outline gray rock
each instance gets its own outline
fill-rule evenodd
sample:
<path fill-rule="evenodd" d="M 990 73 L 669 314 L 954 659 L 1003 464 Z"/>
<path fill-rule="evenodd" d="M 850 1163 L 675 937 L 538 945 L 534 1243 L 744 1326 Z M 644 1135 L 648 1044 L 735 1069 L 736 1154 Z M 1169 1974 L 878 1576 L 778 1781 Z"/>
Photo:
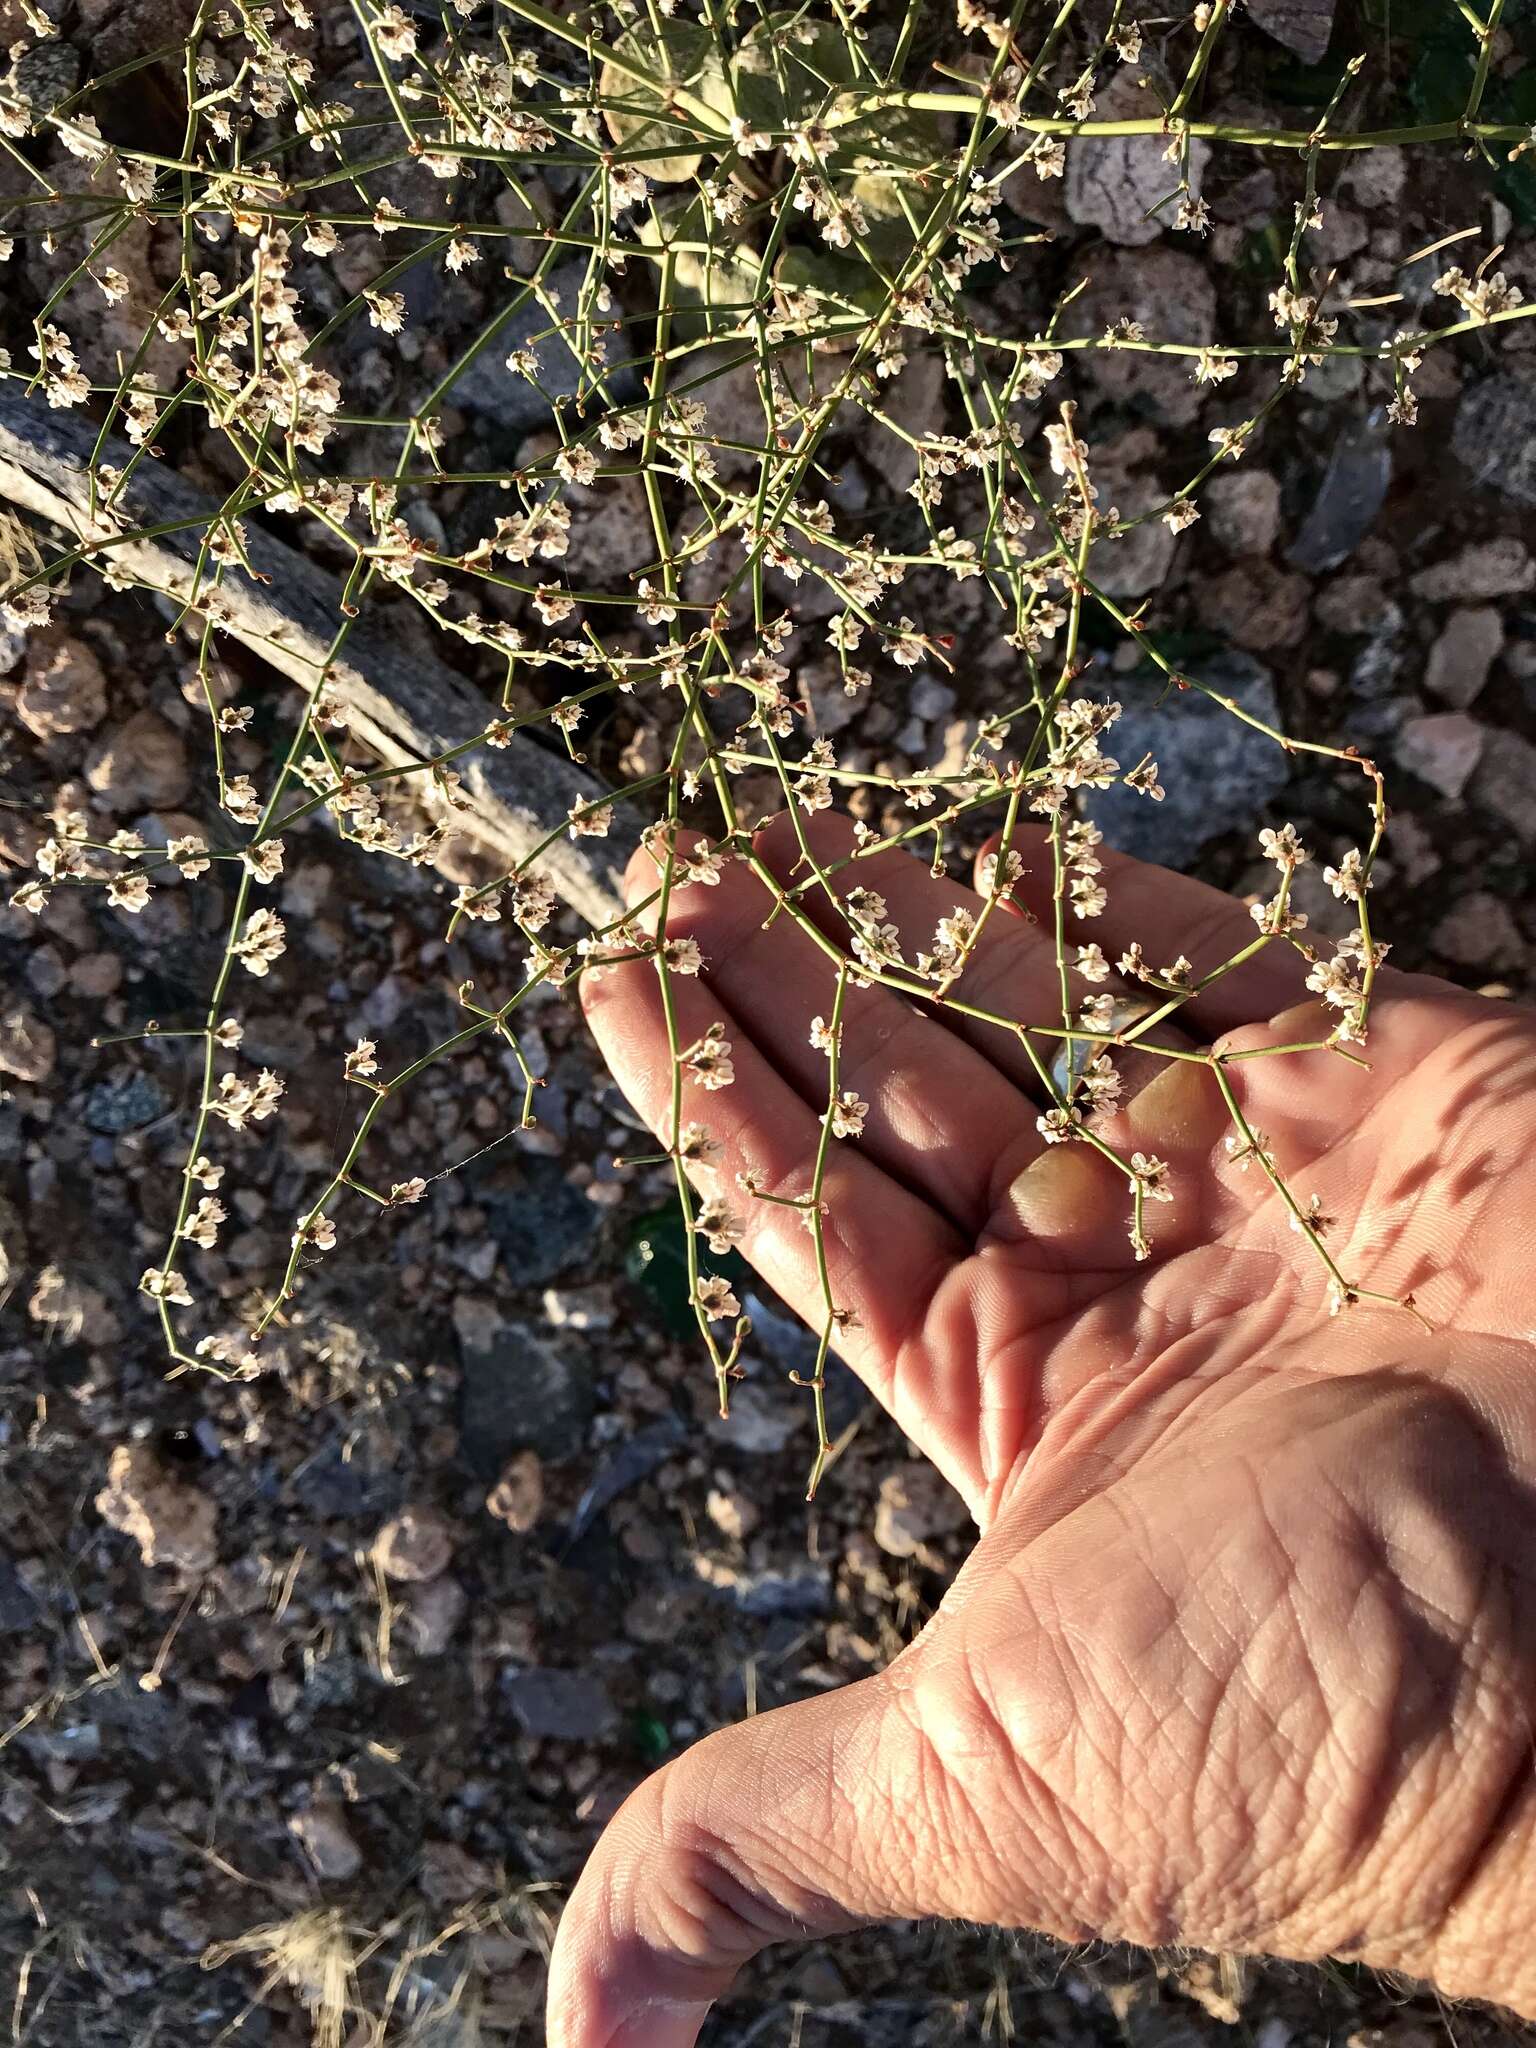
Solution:
<path fill-rule="evenodd" d="M 1334 0 L 1249 0 L 1249 12 L 1254 22 L 1270 36 L 1309 65 L 1319 62 L 1327 52 L 1331 40 L 1335 7 Z"/>
<path fill-rule="evenodd" d="M 1486 751 L 1470 786 L 1473 805 L 1492 812 L 1525 841 L 1536 841 L 1536 747 L 1513 731 L 1500 730 Z"/>
<path fill-rule="evenodd" d="M 1406 152 L 1400 147 L 1384 146 L 1351 153 L 1339 180 L 1341 190 L 1347 191 L 1357 203 L 1369 209 L 1395 205 L 1401 196 L 1406 177 Z"/>
<path fill-rule="evenodd" d="M 950 1534 L 966 1526 L 970 1517 L 963 1500 L 931 1465 L 912 1463 L 886 1475 L 880 1486 L 873 1528 L 876 1544 L 890 1555 L 905 1558 L 920 1555 L 931 1538 Z"/>
<path fill-rule="evenodd" d="M 1155 506 L 1166 503 L 1167 494 L 1152 477 L 1136 476 L 1109 480 L 1107 494 L 1125 521 L 1141 520 L 1117 536 L 1094 545 L 1088 567 L 1093 580 L 1112 597 L 1139 598 L 1161 587 L 1171 567 L 1179 539 L 1161 517 L 1141 518 Z"/>
<path fill-rule="evenodd" d="M 57 1053 L 57 1040 L 52 1027 L 29 1006 L 15 998 L 0 1013 L 0 1073 L 28 1083 L 42 1082 L 53 1071 Z"/>
<path fill-rule="evenodd" d="M 909 697 L 909 707 L 914 716 L 927 723 L 947 716 L 954 709 L 957 699 L 953 690 L 930 675 L 919 674 L 913 683 Z"/>
<path fill-rule="evenodd" d="M 38 1626 L 39 1616 L 36 1599 L 9 1557 L 0 1552 L 0 1636 L 12 1635 L 25 1636 Z"/>
<path fill-rule="evenodd" d="M 546 1460 L 562 1460 L 582 1451 L 594 1407 L 591 1346 L 552 1343 L 531 1324 L 510 1320 L 487 1347 L 461 1346 L 460 1428 L 462 1453 L 475 1475 L 493 1483 L 515 1450 L 534 1449 Z"/>
<path fill-rule="evenodd" d="M 1159 702 L 1163 678 L 1142 673 L 1124 685 L 1127 710 L 1108 736 L 1115 757 L 1127 770 L 1148 752 L 1159 762 L 1165 800 L 1157 803 L 1121 786 L 1090 794 L 1085 808 L 1113 846 L 1138 857 L 1181 867 L 1210 840 L 1232 829 L 1253 830 L 1259 809 L 1283 789 L 1288 775 L 1286 756 L 1276 744 L 1197 691 L 1171 692 Z M 1254 659 L 1230 653 L 1191 668 L 1204 684 L 1232 698 L 1244 711 L 1273 725 L 1278 723 L 1278 704 L 1269 674 Z"/>
<path fill-rule="evenodd" d="M 1296 568 L 1315 573 L 1335 568 L 1348 558 L 1370 529 L 1382 507 L 1391 478 L 1390 426 L 1383 406 L 1347 426 L 1336 441 L 1316 498 L 1285 558 Z"/>
<path fill-rule="evenodd" d="M 15 68 L 14 79 L 16 91 L 23 99 L 31 102 L 39 114 L 51 111 L 71 95 L 77 87 L 80 71 L 80 55 L 70 43 L 52 40 L 35 44 L 25 52 Z"/>
<path fill-rule="evenodd" d="M 144 1070 L 129 1070 L 96 1083 L 87 1091 L 82 1108 L 82 1119 L 90 1131 L 109 1136 L 116 1136 L 145 1127 L 165 1113 L 169 1103 L 166 1092 L 154 1075 Z"/>
<path fill-rule="evenodd" d="M 365 1439 L 350 1447 L 337 1438 L 325 1444 L 295 1472 L 290 1483 L 296 1499 L 308 1510 L 326 1520 L 374 1520 L 394 1512 L 402 1503 L 406 1484 L 404 1475 L 386 1464 L 377 1464 Z"/>
<path fill-rule="evenodd" d="M 650 1474 L 681 1445 L 687 1432 L 679 1418 L 668 1416 L 637 1431 L 600 1470 L 578 1502 L 566 1539 L 573 1545 L 615 1498 Z"/>
<path fill-rule="evenodd" d="M 1065 206 L 1070 219 L 1080 225 L 1097 227 L 1109 241 L 1128 246 L 1141 246 L 1156 240 L 1172 222 L 1175 209 L 1170 203 L 1149 218 L 1149 209 L 1159 205 L 1177 185 L 1177 176 L 1163 159 L 1166 142 L 1156 135 L 1077 140 L 1069 143 L 1065 185 Z M 1100 119 L 1144 117 L 1149 110 L 1152 97 L 1122 72 L 1099 98 L 1097 112 Z M 1190 148 L 1190 185 L 1197 197 L 1210 146 L 1197 140 Z"/>
<path fill-rule="evenodd" d="M 558 335 L 546 332 L 553 325 L 545 308 L 530 295 L 510 315 L 500 330 L 454 383 L 444 398 L 468 411 L 492 417 L 499 425 L 526 431 L 548 424 L 553 400 L 573 400 L 583 386 L 579 359 Z M 584 261 L 556 265 L 545 281 L 562 317 L 569 317 L 575 309 L 586 272 Z M 632 367 L 624 360 L 622 336 L 609 336 L 610 388 L 619 400 L 632 399 L 640 388 Z M 505 367 L 508 354 L 530 345 L 535 350 L 537 385 Z"/>
<path fill-rule="evenodd" d="M 1216 335 L 1216 302 L 1210 266 L 1177 248 L 1095 250 L 1089 285 L 1066 307 L 1062 331 L 1074 338 L 1099 336 L 1121 319 L 1130 319 L 1161 340 L 1201 347 L 1211 345 Z M 1166 425 L 1190 425 L 1199 414 L 1205 394 L 1192 377 L 1187 358 L 1097 348 L 1074 360 L 1072 373 L 1091 383 L 1104 400 Z"/>
<path fill-rule="evenodd" d="M 1493 488 L 1521 505 L 1536 506 L 1536 380 L 1515 370 L 1501 370 L 1478 381 L 1465 391 L 1458 405 L 1452 435 L 1452 449 L 1477 484 Z"/>
<path fill-rule="evenodd" d="M 1525 942 L 1507 902 L 1487 891 L 1474 891 L 1462 896 L 1440 921 L 1430 940 L 1436 951 L 1468 970 L 1485 970 L 1522 964 L 1527 956 Z"/>
<path fill-rule="evenodd" d="M 1504 631 L 1499 611 L 1491 607 L 1460 607 L 1450 613 L 1430 652 L 1425 673 L 1425 686 L 1430 693 L 1458 709 L 1466 709 L 1479 694 L 1503 645 Z"/>
<path fill-rule="evenodd" d="M 1445 797 L 1454 800 L 1462 795 L 1483 751 L 1486 729 L 1462 712 L 1454 711 L 1410 719 L 1403 725 L 1397 739 L 1397 757 L 1404 767 Z"/>
<path fill-rule="evenodd" d="M 751 1455 L 775 1455 L 786 1447 L 801 1421 L 801 1411 L 791 1397 L 798 1391 L 788 1386 L 778 1391 L 751 1382 L 731 1389 L 729 1417 L 711 1416 L 706 1426 L 710 1437 L 721 1446 Z"/>
<path fill-rule="evenodd" d="M 715 1568 L 706 1577 L 713 1590 L 729 1599 L 741 1613 L 757 1618 L 780 1617 L 812 1617 L 826 1612 L 831 1604 L 831 1588 L 827 1565 L 804 1559 L 786 1568 Z"/>
<path fill-rule="evenodd" d="M 527 1735 L 540 1738 L 573 1741 L 598 1741 L 612 1731 L 617 1717 L 613 1703 L 602 1681 L 590 1674 L 535 1667 L 506 1678 L 503 1686 L 512 1712 Z"/>
<path fill-rule="evenodd" d="M 602 1226 L 603 1213 L 580 1189 L 569 1184 L 558 1162 L 527 1155 L 510 1164 L 498 1163 L 492 1172 L 468 1175 L 474 1198 L 486 1212 L 488 1230 L 500 1250 L 508 1282 L 517 1287 L 541 1286 L 557 1278 L 585 1256 Z"/>
<path fill-rule="evenodd" d="M 1242 467 L 1212 476 L 1203 494 L 1202 509 L 1207 531 L 1228 554 L 1235 557 L 1259 557 L 1267 555 L 1277 539 L 1280 521 L 1280 485 L 1270 472 Z"/>
<path fill-rule="evenodd" d="M 1461 602 L 1525 593 L 1536 584 L 1536 564 L 1524 542 L 1510 534 L 1468 544 L 1459 553 L 1415 574 L 1410 584 L 1414 594 L 1433 601 L 1451 600 Z"/>

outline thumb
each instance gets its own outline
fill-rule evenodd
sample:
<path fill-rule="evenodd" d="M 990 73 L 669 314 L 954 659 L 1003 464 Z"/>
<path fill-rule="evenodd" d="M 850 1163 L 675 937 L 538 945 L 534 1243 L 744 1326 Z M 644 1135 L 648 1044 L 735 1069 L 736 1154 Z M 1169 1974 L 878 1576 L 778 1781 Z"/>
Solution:
<path fill-rule="evenodd" d="M 710 1736 L 638 1787 L 603 1834 L 562 1916 L 549 1974 L 548 2048 L 692 2048 L 710 2005 L 756 1952 L 772 1943 L 842 1932 L 864 1921 L 954 1910 L 942 1896 L 947 1858 L 938 1839 L 933 1762 L 911 1699 L 892 1672 L 750 1720 Z"/>

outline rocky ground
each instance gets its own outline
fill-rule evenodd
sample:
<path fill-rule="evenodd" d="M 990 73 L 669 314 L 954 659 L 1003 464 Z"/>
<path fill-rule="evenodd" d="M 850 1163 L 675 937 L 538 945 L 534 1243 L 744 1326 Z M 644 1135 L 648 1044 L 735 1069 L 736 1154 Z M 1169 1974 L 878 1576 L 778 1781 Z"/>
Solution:
<path fill-rule="evenodd" d="M 508 1061 L 478 1051 L 430 1070 L 385 1132 L 376 1179 L 439 1174 L 420 1210 L 345 1223 L 337 1250 L 309 1276 L 251 1385 L 170 1378 L 136 1280 L 161 1249 L 197 1081 L 188 1041 L 127 1035 L 198 1018 L 222 939 L 220 896 L 167 886 L 136 919 L 63 889 L 40 922 L 0 910 L 0 1961 L 13 1975 L 14 2039 L 43 2048 L 235 2039 L 270 2048 L 321 2040 L 535 2041 L 548 1946 L 562 1896 L 605 1819 L 640 1776 L 714 1725 L 876 1670 L 923 1624 L 968 1544 L 959 1505 L 845 1375 L 831 1391 L 843 1452 L 814 1509 L 803 1504 L 810 1417 L 785 1374 L 810 1356 L 796 1326 L 758 1297 L 748 1379 L 725 1426 L 680 1313 L 677 1236 L 664 1182 L 613 1166 L 636 1136 L 572 1009 L 550 995 L 524 1043 L 542 1080 L 536 1132 L 507 1136 L 521 1090 Z M 1426 359 L 1418 429 L 1388 432 L 1384 390 L 1354 361 L 1326 364 L 1176 539 L 1157 523 L 1123 541 L 1104 577 L 1188 664 L 1303 738 L 1357 744 L 1387 767 L 1393 812 L 1376 918 L 1398 961 L 1518 997 L 1536 987 L 1536 557 L 1536 326 L 1512 325 Z M 1407 2048 L 1504 2038 L 1509 2028 L 1359 1972 L 1057 1950 L 1035 1941 L 921 1924 L 761 1963 L 706 2037 L 715 2048 L 1006 2040 Z M 292 1223 L 350 1124 L 340 1058 L 361 1033 L 408 1058 L 450 1031 L 465 960 L 495 971 L 505 944 L 493 925 L 444 948 L 445 876 L 360 857 L 318 822 L 293 835 L 278 901 L 297 942 L 246 1010 L 246 1054 L 286 1077 L 281 1143 L 254 1144 L 229 1182 L 230 1225 L 198 1276 L 235 1308 L 271 1283 Z M 108 832 L 204 830 L 214 807 L 189 656 L 148 601 L 79 580 L 46 635 L 0 638 L 0 857 L 15 887 L 61 787 Z M 1256 330 L 1257 268 L 1282 197 L 1273 172 L 1213 155 L 1206 174 L 1217 228 L 1198 256 L 1142 221 L 1147 164 L 1132 154 L 1026 195 L 1055 238 L 1041 264 L 995 286 L 988 321 L 1023 332 L 1085 247 L 1093 281 L 1070 315 L 1097 328 L 1123 315 L 1197 341 Z M 1169 797 L 1110 824 L 1141 851 L 1249 889 L 1256 827 L 1288 816 L 1325 858 L 1359 838 L 1359 779 L 1282 754 L 1183 699 L 1149 725 Z M 1476 166 L 1375 150 L 1329 190 L 1327 252 L 1355 294 L 1429 290 L 1413 250 L 1467 225 L 1533 290 L 1521 219 Z M 803 679 L 845 759 L 899 772 L 963 756 L 975 721 L 1009 700 L 1014 676 L 971 584 L 948 586 L 957 666 L 909 678 L 905 699 L 853 705 L 811 673 Z M 1242 392 L 1199 393 L 1180 364 L 1111 353 L 1070 362 L 1098 472 L 1126 512 L 1173 483 Z M 911 480 L 891 453 L 852 433 L 836 444 L 839 503 L 878 519 Z M 1242 89 L 1314 61 L 1319 9 L 1291 4 Z M 238 653 L 227 686 L 262 709 L 234 764 L 259 770 L 287 699 Z M 1152 719 L 1132 650 L 1107 633 L 1092 645 L 1100 678 Z M 465 390 L 457 432 L 538 435 L 546 424 Z M 642 769 L 658 741 L 638 725 L 603 737 L 593 765 Z M 931 427 L 947 395 L 915 369 L 902 404 Z M 602 520 L 582 543 L 617 578 L 623 521 Z M 150 0 L 129 0 L 99 25 L 147 37 Z M 1298 892 L 1319 923 L 1337 909 L 1310 868 Z"/>

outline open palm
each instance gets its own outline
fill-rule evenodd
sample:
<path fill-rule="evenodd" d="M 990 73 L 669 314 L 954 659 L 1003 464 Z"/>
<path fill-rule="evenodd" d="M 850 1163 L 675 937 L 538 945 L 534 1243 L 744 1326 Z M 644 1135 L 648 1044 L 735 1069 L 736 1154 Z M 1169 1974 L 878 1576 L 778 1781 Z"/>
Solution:
<path fill-rule="evenodd" d="M 1113 1144 L 1166 1159 L 1176 1203 L 1155 1213 L 1150 1259 L 1132 1257 L 1125 1175 L 1089 1146 L 1045 1144 L 1032 1068 L 1015 1036 L 870 987 L 848 993 L 839 1083 L 870 1103 L 863 1138 L 836 1146 L 824 1185 L 828 1271 L 844 1356 L 970 1504 L 982 1536 L 932 1624 L 882 1676 L 714 1735 L 642 1786 L 607 1831 L 566 1913 L 551 1975 L 550 2040 L 560 2048 L 685 2048 L 743 1960 L 764 1945 L 878 1918 L 938 1913 L 1089 1936 L 1312 1956 L 1351 1955 L 1536 2013 L 1536 1963 L 1524 1934 L 1536 1849 L 1536 1022 L 1430 979 L 1382 974 L 1364 1070 L 1324 1052 L 1235 1060 L 1222 1070 L 1293 1192 L 1316 1205 L 1340 1270 L 1381 1294 L 1414 1295 L 1420 1313 L 1363 1303 L 1331 1315 L 1318 1259 L 1266 1177 L 1228 1156 L 1229 1115 L 1206 1064 L 1167 1062 L 1105 1129 Z M 672 980 L 680 1044 L 722 1021 L 733 1046 L 734 1085 L 684 1099 L 722 1149 L 697 1182 L 729 1196 L 743 1170 L 769 1195 L 806 1194 L 828 1085 L 810 1021 L 831 1009 L 832 967 L 741 864 L 715 885 L 675 896 L 667 933 L 698 939 L 704 975 Z M 1253 937 L 1245 910 L 1202 884 L 1111 857 L 1108 911 L 1081 936 L 1214 966 Z M 592 1026 L 626 1094 L 670 1143 L 672 1064 L 656 972 L 631 962 L 583 982 Z M 1237 1053 L 1324 1035 L 1294 959 L 1275 946 L 1180 1011 L 1187 1040 Z M 1027 1022 L 1060 1017 L 1054 945 L 1012 916 L 994 918 L 957 992 L 976 1006 Z M 810 1234 L 795 1209 L 742 1201 L 746 1254 L 783 1297 L 819 1323 L 823 1298 Z M 879 890 L 910 954 L 971 893 L 893 852 L 839 870 L 837 880 Z M 781 819 L 757 845 L 781 880 L 795 875 L 798 844 Z M 819 863 L 849 851 L 848 825 L 822 816 L 810 836 Z M 836 908 L 808 892 L 805 908 L 843 940 Z"/>

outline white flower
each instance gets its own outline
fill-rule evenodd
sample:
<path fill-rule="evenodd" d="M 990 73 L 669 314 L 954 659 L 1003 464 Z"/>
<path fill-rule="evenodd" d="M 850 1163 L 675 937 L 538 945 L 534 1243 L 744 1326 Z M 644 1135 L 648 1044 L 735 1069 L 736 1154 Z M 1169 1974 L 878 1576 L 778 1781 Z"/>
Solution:
<path fill-rule="evenodd" d="M 222 807 L 240 823 L 256 825 L 260 816 L 260 803 L 249 775 L 238 775 L 226 781 L 221 798 Z"/>
<path fill-rule="evenodd" d="M 134 915 L 146 908 L 150 895 L 150 884 L 147 876 L 137 871 L 112 877 L 107 886 L 107 900 L 113 906 Z"/>
<path fill-rule="evenodd" d="M 204 1195 L 182 1225 L 182 1235 L 203 1249 L 213 1249 L 216 1243 L 218 1229 L 225 1219 L 227 1213 L 222 1204 L 210 1195 Z"/>
<path fill-rule="evenodd" d="M 744 1226 L 741 1220 L 729 1211 L 721 1201 L 713 1200 L 702 1205 L 692 1226 L 695 1233 L 705 1239 L 710 1250 L 719 1256 L 728 1252 L 744 1237 Z"/>
<path fill-rule="evenodd" d="M 1283 869 L 1293 868 L 1306 863 L 1311 856 L 1299 839 L 1294 826 L 1288 822 L 1277 829 L 1264 827 L 1259 834 L 1259 841 L 1264 857 Z"/>
<path fill-rule="evenodd" d="M 730 1085 L 734 1079 L 731 1042 L 724 1037 L 724 1024 L 716 1023 L 698 1040 L 679 1055 L 679 1061 L 706 1090 L 713 1092 Z"/>
<path fill-rule="evenodd" d="M 190 834 L 169 840 L 166 850 L 168 859 L 176 866 L 183 877 L 193 879 L 210 868 L 206 843 L 199 835 Z"/>
<path fill-rule="evenodd" d="M 376 1042 L 365 1037 L 360 1037 L 351 1051 L 345 1056 L 344 1069 L 344 1078 L 351 1080 L 370 1076 L 377 1072 Z"/>
<path fill-rule="evenodd" d="M 392 1184 L 390 1195 L 390 1204 L 412 1204 L 420 1202 L 425 1195 L 427 1183 L 422 1177 L 418 1176 L 405 1181 Z"/>
<path fill-rule="evenodd" d="M 1076 969 L 1090 983 L 1100 983 L 1107 979 L 1111 970 L 1108 962 L 1099 945 L 1094 943 L 1078 947 Z"/>
<path fill-rule="evenodd" d="M 830 1110 L 832 1132 L 837 1138 L 856 1137 L 862 1134 L 869 1105 L 852 1091 L 843 1091 L 832 1104 Z"/>
<path fill-rule="evenodd" d="M 283 920 L 270 910 L 258 909 L 248 920 L 242 937 L 231 949 L 234 955 L 251 974 L 259 978 L 268 974 L 271 965 L 286 949 L 285 925 Z"/>
<path fill-rule="evenodd" d="M 719 1275 L 705 1275 L 700 1278 L 696 1292 L 697 1305 L 710 1321 L 736 1316 L 740 1310 L 739 1301 L 727 1282 Z"/>
<path fill-rule="evenodd" d="M 663 950 L 667 964 L 674 971 L 685 976 L 697 976 L 703 967 L 703 957 L 697 941 L 690 936 L 666 940 Z"/>
<path fill-rule="evenodd" d="M 242 865 L 259 883 L 268 884 L 282 872 L 285 846 L 280 838 L 273 838 L 241 852 Z"/>
<path fill-rule="evenodd" d="M 585 836 L 607 837 L 612 821 L 612 810 L 610 805 L 603 804 L 594 808 L 574 807 L 569 813 L 569 834 L 573 839 Z"/>
<path fill-rule="evenodd" d="M 1173 1201 L 1173 1191 L 1166 1183 L 1169 1169 L 1166 1162 L 1136 1150 L 1131 1157 L 1130 1166 L 1133 1179 L 1147 1198 L 1164 1202 Z"/>
<path fill-rule="evenodd" d="M 1363 866 L 1363 857 L 1358 848 L 1350 848 L 1341 858 L 1338 866 L 1327 865 L 1323 870 L 1324 880 L 1336 898 L 1359 901 L 1369 885 Z"/>
<path fill-rule="evenodd" d="M 173 1269 L 149 1269 L 144 1272 L 139 1283 L 140 1289 L 154 1298 L 171 1304 L 190 1307 L 194 1303 L 183 1276 Z"/>
<path fill-rule="evenodd" d="M 370 326 L 392 335 L 401 333 L 405 319 L 405 301 L 403 293 L 364 292 Z"/>

